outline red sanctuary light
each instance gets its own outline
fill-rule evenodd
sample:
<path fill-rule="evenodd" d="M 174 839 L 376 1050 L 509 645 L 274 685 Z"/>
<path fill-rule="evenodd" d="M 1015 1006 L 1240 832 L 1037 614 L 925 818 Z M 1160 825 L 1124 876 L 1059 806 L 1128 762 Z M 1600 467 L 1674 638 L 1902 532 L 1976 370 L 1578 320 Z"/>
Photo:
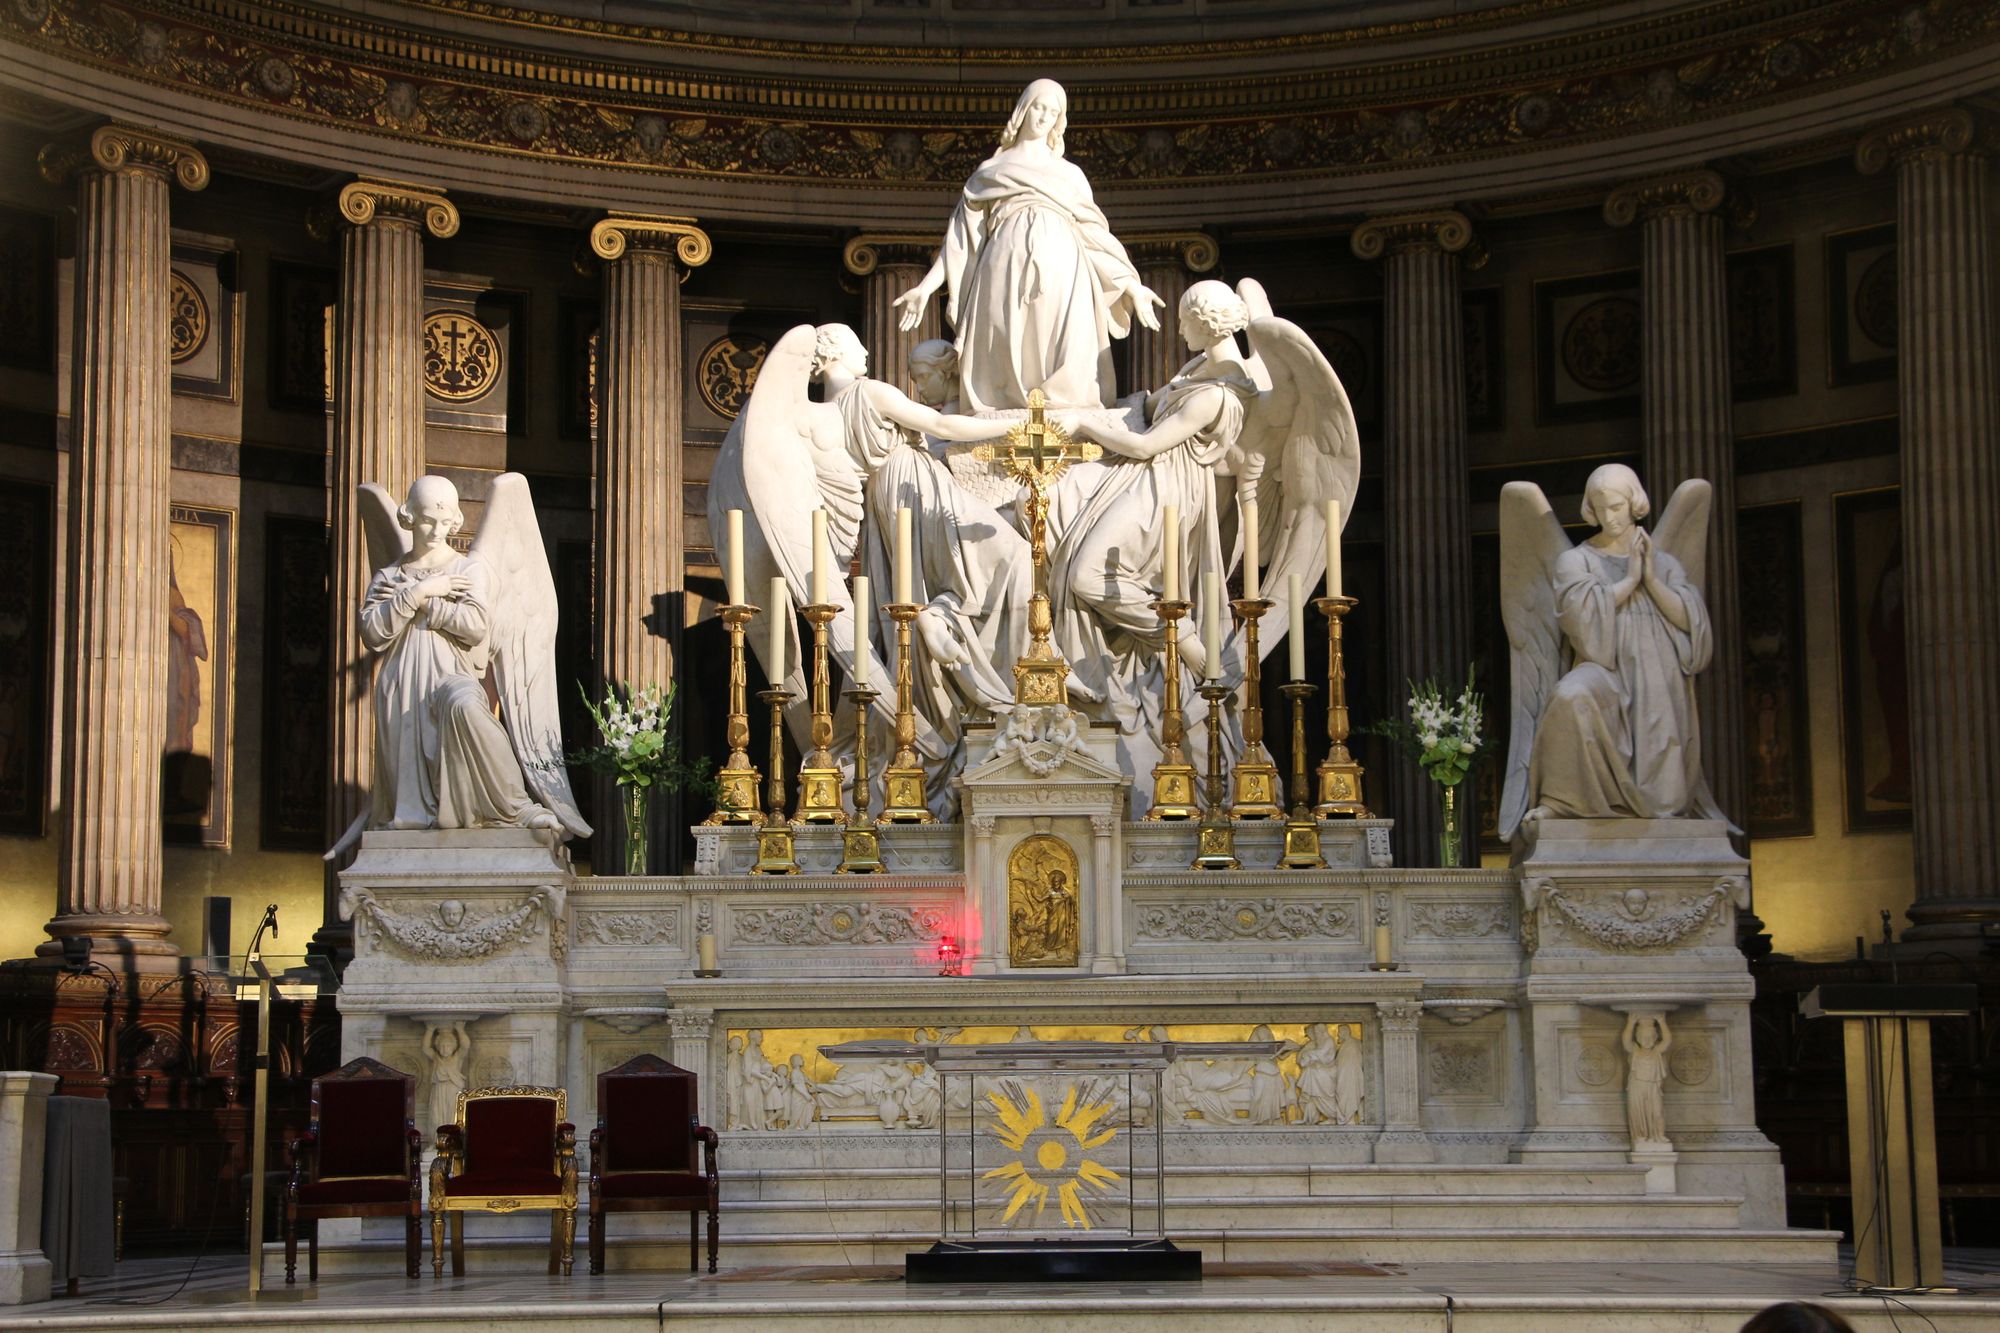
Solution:
<path fill-rule="evenodd" d="M 962 949 L 955 937 L 948 935 L 940 936 L 936 951 L 937 959 L 940 965 L 939 976 L 958 976 L 962 958 Z"/>

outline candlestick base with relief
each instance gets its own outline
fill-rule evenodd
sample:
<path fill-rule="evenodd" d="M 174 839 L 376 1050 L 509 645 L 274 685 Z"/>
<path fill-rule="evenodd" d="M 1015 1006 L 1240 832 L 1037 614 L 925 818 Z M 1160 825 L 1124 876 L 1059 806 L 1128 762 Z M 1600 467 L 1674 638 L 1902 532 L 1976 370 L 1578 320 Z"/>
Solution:
<path fill-rule="evenodd" d="M 703 822 L 710 825 L 725 824 L 751 825 L 761 821 L 759 794 L 762 778 L 748 754 L 751 732 L 747 703 L 747 675 L 745 653 L 745 630 L 760 608 L 747 604 L 729 604 L 719 610 L 729 639 L 729 684 L 725 739 L 730 748 L 728 757 L 717 774 L 718 808 Z"/>
<path fill-rule="evenodd" d="M 1342 620 L 1357 604 L 1357 600 L 1346 596 L 1322 597 L 1313 599 L 1313 607 L 1327 619 L 1329 644 L 1327 732 L 1331 748 L 1316 770 L 1318 801 L 1314 813 L 1320 818 L 1369 818 L 1363 794 L 1363 766 L 1354 760 L 1346 745 L 1350 723 L 1346 695 Z"/>
<path fill-rule="evenodd" d="M 895 667 L 896 711 L 895 733 L 897 748 L 883 774 L 884 810 L 876 820 L 878 824 L 921 823 L 935 822 L 927 801 L 925 772 L 915 746 L 916 732 L 913 697 L 912 631 L 914 622 L 923 607 L 913 603 L 895 602 L 884 607 L 895 623 L 898 650 Z"/>
<path fill-rule="evenodd" d="M 1243 751 L 1233 768 L 1232 795 L 1229 811 L 1231 818 L 1251 820 L 1284 818 L 1280 775 L 1263 742 L 1263 711 L 1261 699 L 1261 667 L 1259 643 L 1259 621 L 1276 603 L 1264 598 L 1240 598 L 1229 603 L 1243 623 L 1245 634 L 1245 705 L 1242 713 Z"/>
<path fill-rule="evenodd" d="M 1163 656 L 1162 757 L 1152 768 L 1153 800 L 1144 818 L 1153 821 L 1186 821 L 1200 816 L 1197 792 L 1200 778 L 1184 752 L 1185 725 L 1181 699 L 1179 634 L 1177 622 L 1193 607 L 1187 600 L 1161 598 L 1152 604 L 1162 621 L 1164 633 Z"/>
<path fill-rule="evenodd" d="M 852 814 L 843 832 L 842 859 L 837 868 L 837 874 L 883 873 L 886 868 L 880 856 L 880 843 L 872 813 L 869 779 L 868 726 L 870 707 L 879 696 L 877 692 L 864 686 L 854 686 L 846 692 L 854 704 L 856 741 L 854 770 Z"/>
<path fill-rule="evenodd" d="M 828 626 L 840 609 L 835 605 L 816 602 L 801 608 L 811 627 L 813 640 L 810 664 L 810 749 L 803 759 L 799 775 L 798 804 L 793 818 L 797 823 L 846 823 L 842 799 L 843 775 L 832 753 L 833 720 L 828 652 Z"/>
<path fill-rule="evenodd" d="M 1234 826 L 1224 802 L 1225 787 L 1221 754 L 1222 702 L 1231 692 L 1228 687 L 1210 681 L 1201 688 L 1201 695 L 1208 705 L 1207 726 L 1207 805 L 1197 829 L 1197 850 L 1191 868 L 1207 870 L 1238 869 L 1241 864 L 1234 851 Z"/>
<path fill-rule="evenodd" d="M 760 691 L 758 698 L 769 708 L 769 773 L 765 816 L 757 837 L 757 859 L 751 868 L 754 874 L 798 874 L 801 869 L 796 858 L 793 831 L 784 816 L 783 744 L 783 709 L 793 695 L 781 687 Z"/>
<path fill-rule="evenodd" d="M 1292 775 L 1293 803 L 1286 821 L 1282 854 L 1276 866 L 1282 869 L 1326 869 L 1317 818 L 1306 804 L 1308 789 L 1305 773 L 1305 703 L 1317 688 L 1308 682 L 1294 681 L 1280 687 L 1291 703 L 1293 771 Z"/>

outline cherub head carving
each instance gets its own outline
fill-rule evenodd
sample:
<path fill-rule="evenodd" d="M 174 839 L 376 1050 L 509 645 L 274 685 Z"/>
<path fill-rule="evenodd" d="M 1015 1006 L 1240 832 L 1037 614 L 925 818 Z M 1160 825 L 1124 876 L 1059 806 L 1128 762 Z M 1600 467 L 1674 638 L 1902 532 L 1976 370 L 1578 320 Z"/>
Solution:
<path fill-rule="evenodd" d="M 1580 512 L 1583 521 L 1598 527 L 1614 537 L 1619 535 L 1650 514 L 1650 500 L 1637 474 L 1626 464 L 1610 463 L 1596 467 L 1587 480 Z"/>
<path fill-rule="evenodd" d="M 412 485 L 404 505 L 397 510 L 399 524 L 412 533 L 414 550 L 420 553 L 440 548 L 463 526 L 464 518 L 455 486 L 446 478 L 431 473 L 418 478 Z"/>
<path fill-rule="evenodd" d="M 1059 83 L 1050 79 L 1038 79 L 1029 84 L 1020 96 L 1001 137 L 1000 145 L 1003 149 L 1013 147 L 1024 138 L 1030 141 L 1044 141 L 1056 156 L 1063 156 L 1065 148 L 1064 139 L 1067 123 L 1067 93 Z"/>

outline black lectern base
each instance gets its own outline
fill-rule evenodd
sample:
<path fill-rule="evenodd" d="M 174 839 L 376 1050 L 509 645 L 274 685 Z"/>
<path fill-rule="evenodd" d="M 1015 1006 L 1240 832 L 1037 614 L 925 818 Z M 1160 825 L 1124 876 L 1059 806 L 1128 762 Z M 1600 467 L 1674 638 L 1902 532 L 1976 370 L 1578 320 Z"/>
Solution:
<path fill-rule="evenodd" d="M 1044 1241 L 939 1242 L 927 1251 L 906 1254 L 906 1282 L 926 1284 L 978 1284 L 1012 1282 L 1086 1281 L 1108 1282 L 1197 1281 L 1203 1276 L 1200 1251 L 1179 1249 L 1169 1240 L 1125 1242 L 1086 1240 L 1048 1240 Z"/>

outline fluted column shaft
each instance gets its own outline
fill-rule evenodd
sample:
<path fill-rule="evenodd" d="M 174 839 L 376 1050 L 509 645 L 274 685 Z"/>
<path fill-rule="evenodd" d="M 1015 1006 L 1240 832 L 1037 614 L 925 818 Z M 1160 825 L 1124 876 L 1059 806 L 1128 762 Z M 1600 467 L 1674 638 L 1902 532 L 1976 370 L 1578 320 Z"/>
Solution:
<path fill-rule="evenodd" d="M 135 968 L 171 967 L 177 953 L 161 910 L 162 846 L 160 771 L 166 740 L 167 593 L 170 557 L 170 353 L 168 344 L 170 175 L 197 190 L 207 183 L 207 165 L 193 149 L 143 132 L 107 125 L 85 145 L 45 150 L 42 169 L 54 181 L 76 175 L 78 223 L 73 315 L 66 544 L 68 677 L 64 693 L 59 913 L 45 927 L 53 938 L 37 952 L 59 956 L 61 935 L 93 935 L 103 960 Z"/>
<path fill-rule="evenodd" d="M 2000 701 L 2000 558 L 1993 541 L 1994 517 L 2000 510 L 2000 406 L 1997 402 L 1987 162 L 1976 150 L 1972 116 L 1953 109 L 1880 130 L 1861 143 L 1857 159 L 1865 172 L 1894 165 L 1897 186 L 1899 408 L 1901 417 L 1904 602 L 1911 741 L 1916 898 L 1906 939 L 1974 943 L 1983 924 L 2000 922 Z"/>
<path fill-rule="evenodd" d="M 374 758 L 373 661 L 359 639 L 359 611 L 373 572 L 360 516 L 358 486 L 376 482 L 400 502 L 424 468 L 423 285 L 425 229 L 442 238 L 457 232 L 457 211 L 434 190 L 365 178 L 344 187 L 337 199 L 341 230 L 341 266 L 334 332 L 334 417 L 328 505 L 330 519 L 329 600 L 331 663 L 328 740 L 327 834 L 336 840 L 368 810 Z M 327 866 L 322 925 L 313 947 L 342 956 L 351 950 L 351 928 L 339 916 L 337 875 L 346 857 Z"/>
<path fill-rule="evenodd" d="M 1722 810 L 1741 828 L 1747 819 L 1741 628 L 1738 607 L 1733 433 L 1723 217 L 1724 180 L 1714 172 L 1695 171 L 1635 184 L 1613 192 L 1604 211 L 1613 226 L 1640 220 L 1641 244 L 1643 478 L 1657 518 L 1680 483 L 1693 477 L 1709 481 L 1713 494 L 1704 591 L 1712 623 L 1713 651 L 1709 669 L 1695 679 L 1702 732 L 1701 767 Z"/>
<path fill-rule="evenodd" d="M 917 284 L 924 276 L 932 260 L 935 238 L 894 235 L 865 234 L 854 237 L 845 247 L 843 261 L 848 272 L 860 278 L 863 295 L 862 343 L 868 352 L 869 376 L 910 393 L 909 354 L 922 341 L 948 336 L 942 331 L 945 294 L 942 290 L 929 301 L 916 328 L 905 332 L 899 326 L 901 312 L 893 305 L 897 297 Z"/>
<path fill-rule="evenodd" d="M 591 245 L 602 260 L 603 308 L 600 342 L 600 406 L 594 474 L 594 551 L 597 665 L 604 683 L 669 686 L 674 680 L 683 613 L 684 571 L 680 281 L 682 251 L 696 252 L 695 263 L 706 260 L 709 240 L 687 219 L 618 214 L 593 227 Z M 611 814 L 609 785 L 601 790 L 592 861 L 605 873 L 624 864 L 624 825 Z M 656 857 L 664 839 L 654 839 Z"/>
<path fill-rule="evenodd" d="M 1159 296 L 1163 303 L 1157 313 L 1161 328 L 1151 331 L 1135 323 L 1125 341 L 1126 392 L 1151 390 L 1167 383 L 1191 355 L 1179 334 L 1178 307 L 1195 274 L 1208 272 L 1217 262 L 1220 254 L 1214 241 L 1203 233 L 1128 237 L 1127 249 L 1143 283 Z"/>
<path fill-rule="evenodd" d="M 1356 231 L 1352 244 L 1359 257 L 1383 259 L 1385 308 L 1384 455 L 1386 600 L 1382 621 L 1387 627 L 1391 706 L 1400 714 L 1405 707 L 1404 682 L 1436 678 L 1448 691 L 1463 683 L 1471 656 L 1467 471 L 1459 255 L 1471 241 L 1470 223 L 1458 213 L 1440 212 L 1371 221 Z M 1442 822 L 1441 803 L 1433 783 L 1413 764 L 1398 762 L 1391 769 L 1399 858 L 1405 865 L 1435 863 Z"/>

